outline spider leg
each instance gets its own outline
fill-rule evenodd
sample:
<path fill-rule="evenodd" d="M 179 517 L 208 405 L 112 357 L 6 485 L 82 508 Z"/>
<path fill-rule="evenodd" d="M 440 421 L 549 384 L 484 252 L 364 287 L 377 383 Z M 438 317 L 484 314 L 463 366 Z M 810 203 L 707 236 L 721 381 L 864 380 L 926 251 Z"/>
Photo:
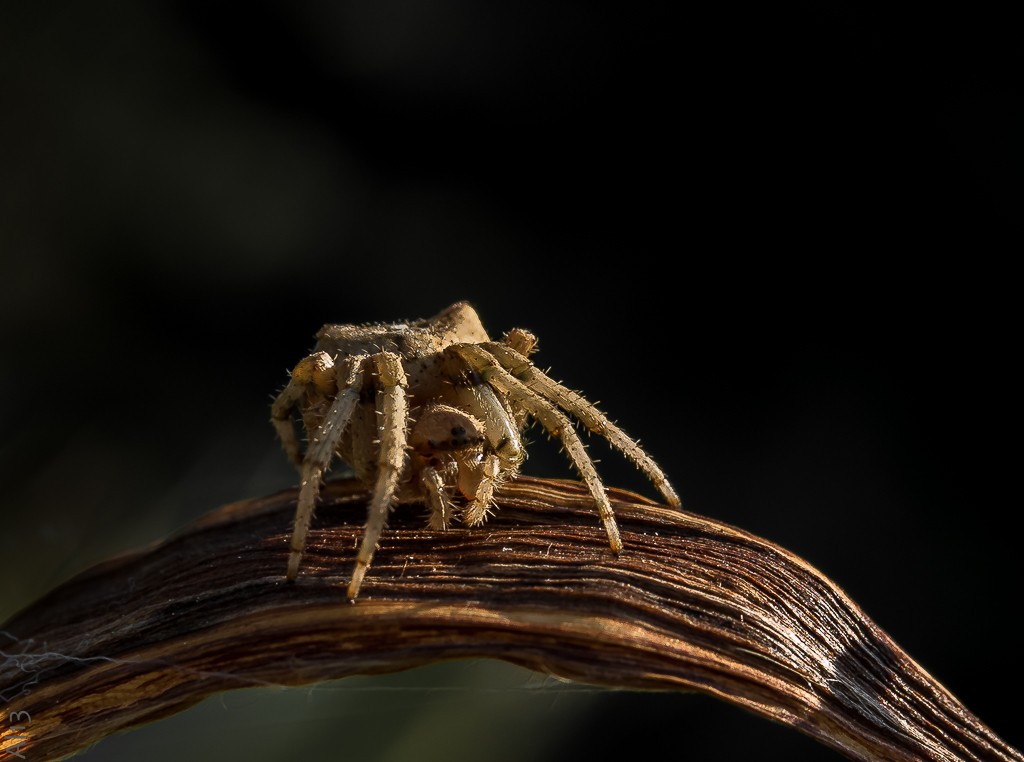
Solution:
<path fill-rule="evenodd" d="M 353 602 L 356 598 L 395 499 L 400 475 L 404 467 L 406 454 L 408 411 L 406 394 L 407 380 L 399 355 L 387 351 L 373 356 L 381 384 L 380 405 L 383 420 L 379 430 L 380 436 L 378 473 L 364 536 L 357 557 L 352 579 L 347 590 L 347 597 Z"/>
<path fill-rule="evenodd" d="M 553 380 L 535 367 L 527 357 L 510 346 L 494 342 L 483 345 L 511 375 L 522 381 L 525 386 L 579 419 L 589 431 L 600 435 L 635 464 L 650 480 L 664 496 L 669 505 L 679 508 L 681 501 L 662 470 L 654 461 L 637 443 L 593 405 L 576 392 Z"/>
<path fill-rule="evenodd" d="M 500 460 L 503 467 L 508 470 L 517 470 L 527 455 L 520 434 L 523 421 L 517 419 L 513 413 L 498 397 L 491 386 L 487 385 L 479 375 L 471 369 L 466 376 L 455 388 L 456 400 L 467 409 L 472 410 L 485 421 L 484 433 L 490 447 Z"/>
<path fill-rule="evenodd" d="M 585 481 L 594 499 L 612 549 L 617 555 L 622 549 L 622 543 L 616 521 L 603 485 L 581 439 L 576 433 L 571 421 L 543 397 L 496 362 L 496 358 L 479 345 L 465 344 L 453 347 L 480 375 L 486 382 L 528 411 L 531 416 L 539 421 L 550 434 L 559 438 L 573 463 Z"/>
<path fill-rule="evenodd" d="M 475 456 L 476 460 L 468 470 L 461 467 L 467 462 L 460 463 L 460 477 L 472 474 L 472 478 L 465 481 L 460 480 L 459 489 L 467 496 L 472 495 L 470 502 L 462 511 L 462 521 L 469 526 L 478 526 L 485 522 L 493 502 L 493 495 L 504 473 L 516 473 L 526 456 L 520 433 L 526 414 L 517 415 L 496 395 L 494 390 L 471 366 L 454 389 L 458 400 L 483 418 L 485 425 L 484 430 L 491 452 Z M 460 356 L 460 363 L 465 363 L 465 359 Z"/>
<path fill-rule="evenodd" d="M 536 351 L 538 341 L 536 337 L 530 332 L 524 329 L 514 328 L 507 332 L 503 338 L 503 344 L 511 348 L 525 357 L 528 357 Z M 514 416 L 519 429 L 522 430 L 526 423 L 526 413 L 522 411 L 518 411 Z"/>
<path fill-rule="evenodd" d="M 284 390 L 277 396 L 272 405 L 271 412 L 271 421 L 275 428 L 284 449 L 290 461 L 301 469 L 302 457 L 294 423 L 291 417 L 291 412 L 301 398 L 304 393 L 304 385 L 291 380 Z"/>
<path fill-rule="evenodd" d="M 538 341 L 535 335 L 525 329 L 519 328 L 513 328 L 504 335 L 503 340 L 504 344 L 510 347 L 525 357 L 527 357 L 536 351 Z"/>
<path fill-rule="evenodd" d="M 479 526 L 485 522 L 492 504 L 494 491 L 500 480 L 501 470 L 501 461 L 498 455 L 492 453 L 484 456 L 480 464 L 478 473 L 479 481 L 475 488 L 473 498 L 464 509 L 462 515 L 463 522 L 469 526 Z"/>
<path fill-rule="evenodd" d="M 271 419 L 288 457 L 302 471 L 303 458 L 296 432 L 296 426 L 292 419 L 291 412 L 310 388 L 321 394 L 328 395 L 336 391 L 335 370 L 333 360 L 326 352 L 318 352 L 308 356 L 298 363 L 292 372 L 288 383 L 272 404 Z"/>
<path fill-rule="evenodd" d="M 446 530 L 450 526 L 453 516 L 453 507 L 445 489 L 444 480 L 440 472 L 434 468 L 429 466 L 422 469 L 420 480 L 430 512 L 428 524 L 429 528 L 435 530 Z"/>
<path fill-rule="evenodd" d="M 363 378 L 362 357 L 347 359 L 341 366 L 337 378 L 337 393 L 327 413 L 315 431 L 311 432 L 309 445 L 301 465 L 301 483 L 287 569 L 286 578 L 291 581 L 295 580 L 305 546 L 307 535 L 324 474 L 358 403 Z"/>

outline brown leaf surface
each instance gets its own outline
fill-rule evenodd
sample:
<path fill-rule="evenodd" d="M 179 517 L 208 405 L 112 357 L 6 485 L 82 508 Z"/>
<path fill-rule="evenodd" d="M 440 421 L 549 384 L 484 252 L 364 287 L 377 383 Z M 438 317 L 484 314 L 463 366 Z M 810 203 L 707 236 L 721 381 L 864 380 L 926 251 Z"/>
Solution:
<path fill-rule="evenodd" d="M 205 516 L 186 531 L 153 547 L 107 561 L 64 584 L 2 625 L 9 638 L 0 675 L 4 713 L 22 712 L 2 729 L 0 749 L 35 760 L 63 759 L 117 731 L 175 713 L 218 691 L 255 685 L 296 685 L 351 675 L 388 672 L 458 657 L 494 657 L 582 683 L 633 688 L 703 691 L 795 728 L 854 759 L 921 760 L 1024 760 L 1024 756 L 999 739 L 906 654 L 830 581 L 804 561 L 764 539 L 703 517 L 659 506 L 629 492 L 609 491 L 626 547 L 620 557 L 612 556 L 586 490 L 576 483 L 521 477 L 500 493 L 501 511 L 482 529 L 430 532 L 414 506 L 394 512 L 357 604 L 346 602 L 345 589 L 365 517 L 366 494 L 355 482 L 332 482 L 325 490 L 297 583 L 283 580 L 296 491 L 228 505 Z"/>

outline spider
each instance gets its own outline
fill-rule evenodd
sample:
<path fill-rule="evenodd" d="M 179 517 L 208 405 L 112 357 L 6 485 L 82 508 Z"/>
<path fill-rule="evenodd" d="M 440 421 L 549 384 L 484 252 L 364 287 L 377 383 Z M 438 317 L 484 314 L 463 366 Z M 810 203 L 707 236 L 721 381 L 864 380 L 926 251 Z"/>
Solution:
<path fill-rule="evenodd" d="M 613 553 L 623 550 L 619 530 L 601 480 L 568 414 L 634 461 L 673 507 L 681 502 L 660 468 L 634 441 L 578 393 L 551 379 L 527 358 L 536 350 L 537 338 L 526 329 L 512 329 L 499 341 L 491 341 L 472 305 L 460 301 L 431 318 L 404 323 L 322 326 L 314 350 L 294 367 L 288 383 L 272 404 L 272 421 L 286 453 L 299 469 L 301 482 L 286 577 L 290 582 L 296 578 L 314 508 L 325 474 L 335 456 L 349 464 L 360 481 L 373 488 L 365 530 L 346 595 L 351 602 L 356 599 L 392 506 L 397 502 L 425 502 L 429 509 L 429 528 L 446 529 L 457 519 L 469 526 L 482 525 L 491 510 L 496 487 L 517 475 L 526 455 L 522 435 L 528 421 L 535 420 L 560 441 L 591 492 Z M 308 446 L 301 450 L 292 413 L 297 409 L 305 428 Z M 457 491 L 465 498 L 460 508 L 451 496 Z"/>

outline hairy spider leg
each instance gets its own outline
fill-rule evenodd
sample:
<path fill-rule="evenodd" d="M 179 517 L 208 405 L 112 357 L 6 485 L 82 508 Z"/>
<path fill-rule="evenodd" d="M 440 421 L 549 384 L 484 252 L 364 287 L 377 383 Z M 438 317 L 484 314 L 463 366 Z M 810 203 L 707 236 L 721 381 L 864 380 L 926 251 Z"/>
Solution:
<path fill-rule="evenodd" d="M 612 550 L 617 554 L 622 551 L 622 542 L 615 518 L 602 482 L 592 461 L 587 454 L 584 444 L 575 431 L 571 421 L 544 398 L 510 373 L 497 362 L 496 358 L 479 345 L 463 344 L 454 348 L 481 376 L 486 382 L 521 406 L 552 435 L 560 439 L 571 460 L 583 478 L 593 497 Z"/>
<path fill-rule="evenodd" d="M 379 411 L 383 419 L 378 430 L 380 435 L 379 456 L 379 470 L 369 510 L 369 515 L 362 543 L 358 553 L 352 579 L 347 590 L 347 598 L 353 602 L 358 595 L 363 579 L 372 559 L 389 513 L 395 501 L 399 479 L 405 464 L 407 438 L 406 427 L 408 416 L 408 407 L 406 391 L 408 384 L 400 356 L 390 352 L 382 352 L 373 356 L 380 384 L 378 395 Z"/>
<path fill-rule="evenodd" d="M 482 346 L 495 357 L 502 366 L 536 393 L 579 419 L 589 431 L 605 438 L 614 447 L 634 463 L 652 482 L 671 506 L 679 507 L 682 501 L 669 483 L 665 474 L 655 462 L 637 443 L 593 405 L 576 392 L 555 381 L 537 369 L 527 357 L 508 346 L 493 341 Z"/>
<path fill-rule="evenodd" d="M 433 530 L 444 530 L 448 529 L 454 517 L 454 508 L 447 494 L 444 479 L 440 471 L 431 466 L 427 466 L 422 469 L 420 476 L 420 481 L 429 510 L 428 527 Z"/>
<path fill-rule="evenodd" d="M 462 511 L 462 521 L 469 526 L 480 526 L 486 521 L 493 503 L 494 492 L 506 472 L 516 473 L 525 457 L 520 431 L 523 422 L 518 420 L 478 373 L 470 365 L 469 374 L 457 388 L 458 398 L 481 415 L 485 423 L 485 434 L 492 451 L 483 455 L 478 468 L 479 479 L 473 490 L 472 498 Z"/>
<path fill-rule="evenodd" d="M 302 465 L 302 456 L 296 431 L 296 423 L 293 419 L 291 413 L 304 393 L 304 384 L 296 383 L 293 377 L 285 388 L 274 400 L 271 410 L 271 420 L 289 460 L 300 469 Z"/>
<path fill-rule="evenodd" d="M 327 397 L 336 391 L 336 372 L 332 358 L 325 352 L 320 351 L 304 358 L 295 367 L 285 388 L 274 401 L 271 410 L 271 421 L 274 426 L 289 459 L 302 472 L 303 456 L 296 433 L 296 423 L 291 415 L 292 411 L 307 392 L 311 390 L 315 393 Z"/>
<path fill-rule="evenodd" d="M 358 403 L 363 380 L 362 357 L 347 358 L 337 370 L 337 393 L 327 413 L 317 428 L 309 434 L 310 440 L 303 460 L 300 490 L 290 550 L 286 577 L 290 581 L 295 580 L 305 546 L 307 535 L 324 474 L 332 459 L 336 449 Z"/>
<path fill-rule="evenodd" d="M 513 328 L 504 335 L 503 339 L 504 345 L 509 346 L 524 357 L 528 357 L 537 351 L 538 340 L 534 334 L 522 328 Z M 521 431 L 525 426 L 527 415 L 525 411 L 520 409 L 514 412 L 514 417 Z"/>
<path fill-rule="evenodd" d="M 462 511 L 461 516 L 463 522 L 470 527 L 479 526 L 485 523 L 492 505 L 494 492 L 501 480 L 502 471 L 500 460 L 494 453 L 483 455 L 477 470 L 478 479 L 472 498 Z"/>

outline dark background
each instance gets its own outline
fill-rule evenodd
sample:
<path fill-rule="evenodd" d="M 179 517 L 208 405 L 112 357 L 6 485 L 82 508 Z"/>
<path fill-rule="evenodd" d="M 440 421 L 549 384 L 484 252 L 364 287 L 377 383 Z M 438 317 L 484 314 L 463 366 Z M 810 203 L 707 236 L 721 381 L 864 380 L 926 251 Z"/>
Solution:
<path fill-rule="evenodd" d="M 1024 747 L 1017 705 L 999 691 L 1024 679 L 1006 610 L 1019 602 L 1019 328 L 1019 281 L 1009 268 L 1021 251 L 1021 45 L 1016 27 L 990 11 L 853 3 L 702 4 L 690 9 L 639 1 L 604 11 L 587 4 L 520 2 L 509 7 L 470 2 L 134 3 L 6 3 L 0 10 L 0 515 L 4 523 L 1 619 L 99 558 L 158 539 L 221 503 L 274 491 L 295 481 L 268 424 L 269 402 L 322 323 L 425 318 L 459 298 L 473 301 L 493 335 L 523 325 L 541 336 L 538 363 L 600 404 L 666 468 L 689 508 L 749 529 L 800 554 L 841 585 L 895 640 L 1008 742 Z M 418 759 L 522 758 L 524 738 L 536 760 L 586 751 L 596 761 L 639 750 L 683 758 L 835 759 L 839 756 L 794 732 L 707 698 L 669 694 L 532 692 L 529 676 L 512 674 L 510 693 L 487 693 L 494 665 L 477 663 L 405 676 L 409 683 L 360 683 L 366 703 L 330 708 L 347 684 L 302 693 L 298 711 L 238 695 L 101 744 L 85 758 L 111 760 L 186 748 L 194 760 L 235 752 L 274 757 L 272 739 L 312 758 L 400 759 L 411 744 Z M 570 469 L 538 432 L 527 472 L 566 477 Z M 618 456 L 605 452 L 600 467 L 609 483 L 655 494 Z"/>

